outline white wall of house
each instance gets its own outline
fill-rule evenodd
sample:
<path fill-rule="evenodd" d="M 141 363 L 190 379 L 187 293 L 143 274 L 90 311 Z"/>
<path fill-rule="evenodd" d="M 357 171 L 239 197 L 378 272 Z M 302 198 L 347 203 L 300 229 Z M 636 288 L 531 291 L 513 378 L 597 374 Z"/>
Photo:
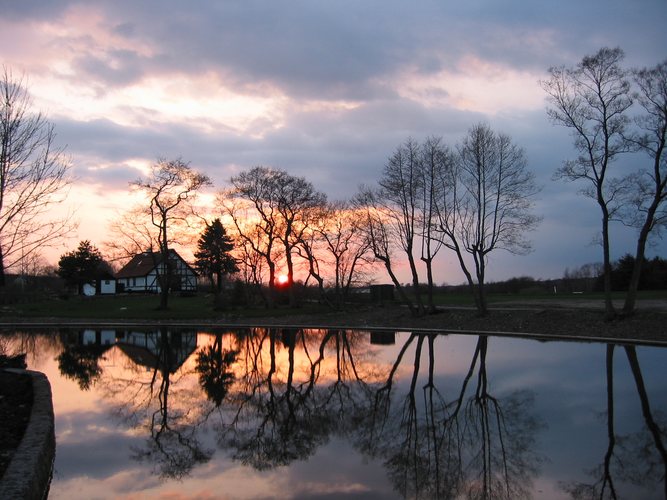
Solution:
<path fill-rule="evenodd" d="M 155 284 L 155 276 L 153 272 L 152 274 L 147 277 L 142 277 L 122 278 L 117 281 L 124 285 L 124 291 L 142 292 L 146 292 L 148 291 L 155 292 L 159 291 L 159 287 Z"/>
<path fill-rule="evenodd" d="M 108 280 L 103 279 L 100 283 L 100 294 L 115 294 L 116 292 L 116 280 L 110 279 L 106 279 Z"/>

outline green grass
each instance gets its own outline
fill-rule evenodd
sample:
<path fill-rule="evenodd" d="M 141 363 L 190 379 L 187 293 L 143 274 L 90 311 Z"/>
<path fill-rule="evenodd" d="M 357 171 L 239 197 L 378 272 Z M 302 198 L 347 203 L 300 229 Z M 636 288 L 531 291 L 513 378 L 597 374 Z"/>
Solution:
<path fill-rule="evenodd" d="M 254 318 L 283 316 L 298 313 L 320 313 L 324 308 L 314 305 L 296 309 L 281 306 L 271 310 L 262 307 L 254 308 L 232 309 L 224 311 L 216 311 L 213 307 L 213 296 L 201 294 L 192 297 L 183 297 L 176 295 L 169 297 L 169 310 L 158 310 L 160 300 L 158 295 L 124 295 L 92 298 L 73 296 L 66 299 L 55 299 L 15 304 L 1 308 L 0 317 L 43 318 L 47 317 L 66 318 L 124 320 L 210 320 L 223 319 L 230 316 Z"/>
<path fill-rule="evenodd" d="M 190 297 L 183 297 L 176 295 L 170 297 L 168 310 L 158 310 L 159 295 L 124 295 L 92 298 L 72 296 L 67 299 L 55 299 L 13 304 L 0 308 L 0 318 L 20 317 L 26 319 L 51 317 L 56 318 L 102 319 L 111 320 L 153 320 L 160 321 L 199 320 L 203 321 L 218 320 L 233 317 L 239 319 L 252 319 L 294 315 L 319 314 L 332 311 L 324 305 L 308 304 L 295 309 L 285 306 L 269 309 L 260 307 L 250 308 L 240 308 L 223 311 L 214 310 L 212 296 L 203 294 Z M 600 300 L 604 298 L 603 293 L 553 294 L 536 292 L 513 294 L 493 294 L 488 297 L 489 304 L 501 302 L 524 302 L 532 299 L 561 301 Z M 436 294 L 435 303 L 441 306 L 475 306 L 471 294 L 463 292 Z M 667 300 L 667 291 L 646 291 L 638 293 L 638 299 L 658 299 Z M 616 299 L 624 299 L 624 292 L 617 292 L 612 295 Z"/>

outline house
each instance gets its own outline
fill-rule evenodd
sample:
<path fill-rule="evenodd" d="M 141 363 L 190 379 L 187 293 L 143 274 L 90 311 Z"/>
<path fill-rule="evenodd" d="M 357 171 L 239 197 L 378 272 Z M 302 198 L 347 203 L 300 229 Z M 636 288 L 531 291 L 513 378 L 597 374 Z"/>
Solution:
<path fill-rule="evenodd" d="M 161 289 L 158 277 L 165 275 L 166 269 L 160 252 L 146 252 L 135 255 L 116 275 L 117 287 L 118 291 L 159 293 Z M 171 268 L 172 279 L 170 287 L 171 291 L 186 291 L 194 292 L 197 288 L 197 275 L 194 269 L 172 248 L 169 252 L 168 264 Z"/>
<path fill-rule="evenodd" d="M 81 288 L 81 293 L 86 296 L 103 295 L 112 295 L 116 293 L 116 287 L 117 283 L 115 277 L 109 272 L 105 271 L 98 273 L 97 278 L 89 283 L 84 283 Z"/>

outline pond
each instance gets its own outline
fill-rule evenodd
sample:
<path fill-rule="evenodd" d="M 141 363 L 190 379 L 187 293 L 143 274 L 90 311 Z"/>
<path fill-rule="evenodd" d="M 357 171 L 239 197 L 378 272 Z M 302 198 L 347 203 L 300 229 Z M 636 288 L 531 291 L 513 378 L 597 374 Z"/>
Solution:
<path fill-rule="evenodd" d="M 4 331 L 0 347 L 7 352 L 27 352 L 28 367 L 45 373 L 51 381 L 56 423 L 56 457 L 50 499 L 98 498 L 361 499 L 412 498 L 613 498 L 665 498 L 667 458 L 667 351 L 665 347 L 553 341 L 487 336 L 307 329 L 181 329 L 144 327 L 120 329 L 80 329 Z"/>

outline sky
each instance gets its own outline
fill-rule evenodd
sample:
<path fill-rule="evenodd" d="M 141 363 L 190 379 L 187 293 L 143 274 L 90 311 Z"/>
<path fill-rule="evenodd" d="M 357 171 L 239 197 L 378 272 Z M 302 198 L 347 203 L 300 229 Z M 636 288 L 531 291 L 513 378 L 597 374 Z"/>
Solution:
<path fill-rule="evenodd" d="M 560 277 L 565 269 L 601 260 L 601 247 L 594 243 L 600 224 L 599 208 L 577 192 L 581 186 L 551 179 L 564 160 L 575 156 L 568 130 L 552 125 L 547 118 L 545 94 L 540 85 L 551 66 L 572 66 L 604 46 L 623 48 L 627 67 L 653 66 L 667 58 L 667 2 L 663 0 L 565 0 L 557 2 L 489 1 L 444 2 L 440 1 L 190 1 L 156 0 L 140 1 L 0 0 L 0 61 L 15 74 L 24 74 L 35 105 L 55 124 L 58 143 L 67 146 L 75 178 L 66 206 L 77 210 L 80 231 L 55 252 L 56 257 L 86 238 L 100 248 L 108 238 L 108 226 L 129 203 L 129 183 L 139 178 L 158 157 L 183 159 L 215 181 L 211 192 L 228 187 L 229 177 L 257 165 L 271 166 L 305 178 L 332 200 L 352 197 L 360 183 L 375 184 L 389 156 L 408 136 L 420 141 L 435 134 L 454 146 L 475 123 L 486 122 L 496 131 L 509 134 L 523 149 L 541 187 L 534 209 L 544 220 L 530 236 L 535 250 L 526 257 L 497 252 L 490 258 L 489 280 L 528 275 L 538 278 Z M 437 282 L 459 283 L 463 280 L 453 255 L 443 253 L 438 260 Z M 615 225 L 612 237 L 612 258 L 634 251 L 634 232 Z M 658 239 L 648 254 L 667 256 L 667 242 Z"/>

